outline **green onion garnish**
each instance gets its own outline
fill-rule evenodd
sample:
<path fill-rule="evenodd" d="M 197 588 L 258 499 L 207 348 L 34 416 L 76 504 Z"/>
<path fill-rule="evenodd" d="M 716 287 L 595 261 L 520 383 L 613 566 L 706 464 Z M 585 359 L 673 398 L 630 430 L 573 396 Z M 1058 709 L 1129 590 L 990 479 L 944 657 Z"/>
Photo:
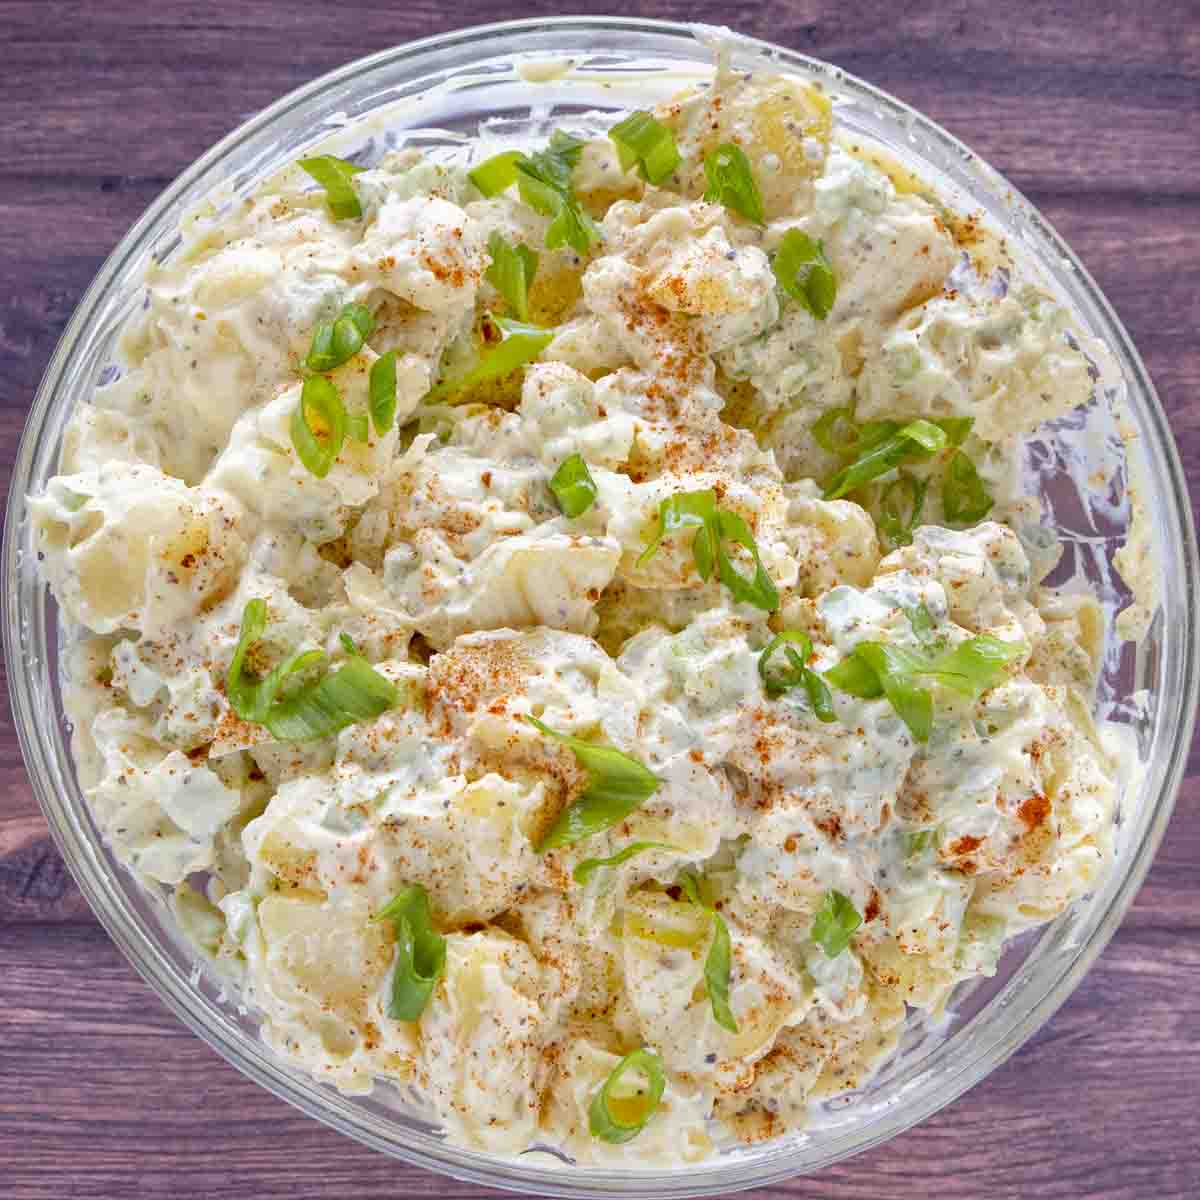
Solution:
<path fill-rule="evenodd" d="M 915 605 L 901 605 L 916 639 L 927 649 L 934 648 L 936 640 L 934 633 L 936 623 L 927 605 L 922 602 Z"/>
<path fill-rule="evenodd" d="M 920 478 L 901 470 L 897 478 L 886 485 L 879 502 L 878 527 L 892 548 L 899 546 L 911 544 L 913 531 L 919 522 L 924 505 L 929 483 L 928 478 Z"/>
<path fill-rule="evenodd" d="M 606 858 L 591 858 L 581 861 L 571 872 L 576 883 L 585 884 L 599 869 L 619 866 L 634 857 L 649 850 L 657 849 L 678 852 L 678 848 L 665 843 L 650 841 L 635 841 L 625 846 L 621 850 Z"/>
<path fill-rule="evenodd" d="M 732 1034 L 738 1033 L 738 1025 L 729 1001 L 730 978 L 732 969 L 732 954 L 731 941 L 727 926 L 722 916 L 702 899 L 698 880 L 693 872 L 685 870 L 678 876 L 678 882 L 690 901 L 708 912 L 713 922 L 713 939 L 704 963 L 704 977 L 715 1022 Z"/>
<path fill-rule="evenodd" d="M 859 449 L 859 428 L 854 422 L 852 408 L 840 407 L 828 410 L 814 423 L 811 429 L 812 436 L 817 445 L 831 454 L 844 458 L 854 455 Z"/>
<path fill-rule="evenodd" d="M 969 698 L 976 698 L 991 686 L 1002 672 L 1004 667 L 1027 652 L 1028 647 L 1022 642 L 1009 643 L 986 634 L 974 637 L 940 654 L 921 673 L 934 678 L 941 684 Z"/>
<path fill-rule="evenodd" d="M 823 245 L 796 228 L 785 233 L 771 265 L 778 283 L 788 295 L 800 302 L 817 320 L 825 320 L 835 303 L 837 286 L 836 278 L 823 250 Z"/>
<path fill-rule="evenodd" d="M 636 164 L 642 177 L 653 185 L 658 185 L 670 176 L 679 165 L 681 158 L 674 136 L 668 128 L 646 111 L 637 111 L 609 129 L 609 136 L 615 145 L 622 170 L 627 171 Z"/>
<path fill-rule="evenodd" d="M 365 169 L 331 155 L 320 155 L 299 160 L 298 165 L 303 169 L 325 190 L 328 207 L 335 219 L 352 219 L 362 216 L 362 209 L 351 180 L 354 175 Z"/>
<path fill-rule="evenodd" d="M 876 442 L 856 459 L 836 473 L 827 483 L 824 492 L 824 500 L 837 499 L 890 471 L 906 460 L 926 457 L 944 448 L 950 442 L 947 433 L 938 423 L 919 418 L 900 427 L 893 433 Z"/>
<path fill-rule="evenodd" d="M 347 414 L 339 393 L 331 381 L 320 375 L 312 375 L 305 379 L 298 404 L 292 415 L 290 425 L 291 440 L 298 456 L 306 468 L 318 478 L 325 478 L 341 451 L 347 433 Z M 320 435 L 311 427 L 310 416 L 314 411 L 321 420 L 325 428 Z"/>
<path fill-rule="evenodd" d="M 621 1060 L 592 1099 L 589 1109 L 589 1130 L 592 1136 L 611 1144 L 622 1144 L 635 1138 L 646 1125 L 661 1101 L 666 1085 L 665 1073 L 659 1055 L 642 1047 L 630 1053 Z M 612 1095 L 627 1071 L 639 1071 L 644 1076 L 647 1086 L 630 1095 Z"/>
<path fill-rule="evenodd" d="M 572 171 L 579 159 L 585 142 L 555 130 L 546 149 L 529 156 L 522 155 L 515 162 L 519 190 L 522 200 L 540 214 L 553 218 L 546 234 L 546 246 L 551 249 L 568 244 L 580 254 L 586 254 L 600 235 L 590 217 L 580 206 L 574 194 L 571 181 Z"/>
<path fill-rule="evenodd" d="M 261 639 L 267 625 L 267 606 L 263 599 L 252 599 L 245 604 L 239 638 L 227 673 L 226 684 L 227 697 L 236 714 L 244 720 L 259 724 L 263 723 L 284 681 L 292 675 L 324 661 L 325 655 L 319 650 L 299 652 L 290 656 L 262 678 L 248 675 L 245 671 L 245 658 L 252 644 Z"/>
<path fill-rule="evenodd" d="M 485 273 L 485 277 L 502 296 L 512 313 L 523 322 L 529 320 L 528 290 L 536 271 L 539 256 L 525 244 L 510 245 L 498 231 L 493 231 L 489 238 L 488 247 L 491 262 Z"/>
<path fill-rule="evenodd" d="M 786 631 L 775 636 L 758 657 L 758 670 L 768 697 L 777 697 L 798 686 L 804 687 L 815 716 L 823 722 L 831 722 L 837 719 L 829 689 L 822 677 L 805 664 L 812 653 L 811 641 L 804 633 L 797 631 Z M 771 665 L 772 657 L 781 648 L 789 665 L 786 669 Z"/>
<path fill-rule="evenodd" d="M 932 697 L 928 690 L 917 685 L 916 679 L 921 673 L 921 659 L 903 648 L 883 643 L 868 642 L 859 644 L 855 649 L 855 656 L 874 672 L 885 697 L 919 743 L 927 743 L 932 727 Z"/>
<path fill-rule="evenodd" d="M 438 383 L 425 397 L 425 403 L 433 403 L 469 389 L 501 378 L 537 358 L 555 336 L 554 331 L 485 313 L 484 320 L 490 323 L 501 332 L 502 340 L 485 348 L 475 367 L 460 377 Z"/>
<path fill-rule="evenodd" d="M 358 353 L 373 330 L 374 320 L 370 310 L 362 303 L 351 303 L 344 306 L 334 321 L 320 323 L 315 330 L 309 352 L 304 364 L 308 370 L 316 372 L 327 372 L 341 365 Z"/>
<path fill-rule="evenodd" d="M 526 720 L 546 736 L 557 740 L 572 750 L 579 762 L 589 772 L 589 782 L 584 791 L 563 810 L 536 848 L 540 852 L 572 844 L 622 821 L 658 790 L 661 781 L 643 764 L 615 748 L 596 745 L 553 730 L 534 717 L 527 715 Z"/>
<path fill-rule="evenodd" d="M 707 186 L 703 198 L 707 201 L 721 204 L 752 222 L 762 225 L 764 218 L 762 200 L 753 176 L 751 165 L 744 151 L 735 143 L 722 143 L 706 156 L 704 163 Z"/>
<path fill-rule="evenodd" d="M 428 897 L 422 885 L 412 885 L 403 889 L 374 916 L 375 921 L 391 921 L 395 933 L 396 947 L 387 1015 L 396 1020 L 415 1021 L 420 1018 L 445 968 L 446 939 L 433 930 Z"/>
<path fill-rule="evenodd" d="M 278 741 L 304 741 L 330 736 L 355 722 L 373 719 L 395 705 L 399 695 L 393 683 L 372 669 L 363 657 L 355 655 L 337 670 L 280 696 L 288 677 L 325 665 L 326 657 L 320 649 L 295 653 L 261 678 L 245 673 L 245 658 L 251 646 L 261 638 L 266 626 L 267 609 L 264 600 L 254 598 L 244 608 L 240 635 L 226 678 L 226 696 L 239 718 L 265 727 Z"/>
<path fill-rule="evenodd" d="M 396 350 L 391 350 L 380 356 L 372 365 L 369 376 L 369 410 L 377 435 L 382 436 L 389 432 L 394 422 L 397 402 L 396 387 Z"/>
<path fill-rule="evenodd" d="M 486 160 L 468 173 L 468 177 L 485 198 L 490 198 L 503 192 L 515 183 L 517 179 L 516 163 L 525 156 L 519 151 L 513 150 L 500 153 Z"/>
<path fill-rule="evenodd" d="M 588 510 L 595 501 L 597 494 L 596 486 L 581 455 L 576 452 L 563 461 L 552 476 L 549 485 L 563 513 L 570 518 L 576 518 Z"/>
<path fill-rule="evenodd" d="M 825 412 L 814 424 L 810 432 L 819 446 L 840 458 L 853 460 L 841 468 L 826 484 L 824 499 L 837 498 L 886 473 L 905 461 L 923 459 L 944 448 L 960 446 L 971 429 L 973 418 L 941 418 L 930 420 L 919 418 L 906 424 L 889 420 L 872 421 L 859 425 L 854 422 L 852 408 L 838 408 Z"/>
<path fill-rule="evenodd" d="M 704 581 L 711 577 L 715 561 L 718 577 L 738 602 L 744 602 L 767 612 L 774 612 L 779 606 L 778 591 L 761 561 L 756 543 L 749 526 L 741 516 L 731 511 L 717 508 L 715 494 L 711 489 L 690 493 L 678 493 L 660 502 L 658 530 L 637 560 L 640 567 L 651 558 L 665 538 L 680 529 L 693 527 L 696 531 L 692 541 L 693 558 L 698 573 Z M 754 559 L 755 573 L 749 580 L 734 566 L 725 548 L 725 541 L 732 541 L 748 551 Z"/>
<path fill-rule="evenodd" d="M 990 511 L 994 503 L 972 460 L 960 449 L 951 458 L 947 466 L 943 482 L 942 495 L 943 510 L 946 521 L 953 525 L 971 525 L 982 521 Z"/>
<path fill-rule="evenodd" d="M 1007 664 L 1028 651 L 1023 643 L 1006 643 L 987 634 L 965 641 L 955 648 L 932 657 L 897 646 L 876 642 L 862 642 L 840 663 L 825 673 L 825 679 L 838 689 L 860 698 L 871 699 L 884 695 L 918 742 L 927 742 L 932 726 L 932 698 L 928 690 L 917 685 L 917 679 L 929 677 L 969 698 L 976 698 L 993 684 Z"/>
<path fill-rule="evenodd" d="M 847 897 L 834 888 L 826 892 L 814 918 L 811 930 L 812 940 L 831 958 L 837 957 L 849 946 L 852 936 L 862 923 L 861 916 Z"/>

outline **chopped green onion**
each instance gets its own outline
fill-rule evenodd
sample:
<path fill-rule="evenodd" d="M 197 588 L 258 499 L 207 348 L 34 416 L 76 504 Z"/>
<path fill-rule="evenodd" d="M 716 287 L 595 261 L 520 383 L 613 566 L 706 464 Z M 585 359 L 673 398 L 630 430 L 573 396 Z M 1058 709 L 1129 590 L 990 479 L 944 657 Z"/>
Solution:
<path fill-rule="evenodd" d="M 864 642 L 855 647 L 855 656 L 874 671 L 885 696 L 895 712 L 904 722 L 918 743 L 927 743 L 932 727 L 932 698 L 928 690 L 917 686 L 914 680 L 920 673 L 921 662 L 916 656 L 901 648 L 884 643 Z"/>
<path fill-rule="evenodd" d="M 928 478 L 921 478 L 901 470 L 897 478 L 886 485 L 879 503 L 878 527 L 893 548 L 911 543 L 913 531 L 919 522 L 924 505 L 929 484 Z"/>
<path fill-rule="evenodd" d="M 356 644 L 350 636 L 344 632 L 339 633 L 339 641 L 346 653 L 352 656 L 359 656 L 360 652 Z"/>
<path fill-rule="evenodd" d="M 715 493 L 710 489 L 692 493 L 678 493 L 660 502 L 658 530 L 639 557 L 637 565 L 642 565 L 652 557 L 665 537 L 683 528 L 696 528 L 692 543 L 694 563 L 701 578 L 707 580 L 712 574 L 714 563 L 720 580 L 739 602 L 744 602 L 768 612 L 775 611 L 780 604 L 777 589 L 763 565 L 750 527 L 739 514 L 716 507 Z M 755 574 L 748 579 L 735 567 L 725 548 L 725 541 L 732 541 L 749 551 L 755 563 Z"/>
<path fill-rule="evenodd" d="M 825 673 L 826 680 L 841 690 L 863 699 L 872 699 L 884 695 L 918 742 L 927 742 L 932 726 L 932 698 L 928 690 L 917 686 L 915 680 L 922 677 L 932 677 L 945 686 L 974 700 L 991 686 L 1007 664 L 1028 651 L 1024 643 L 1007 643 L 988 635 L 981 635 L 931 659 L 901 647 L 875 642 L 861 642 L 841 663 Z"/>
<path fill-rule="evenodd" d="M 716 543 L 718 572 L 720 579 L 737 601 L 747 603 L 764 611 L 772 612 L 779 608 L 778 590 L 761 562 L 756 542 L 748 525 L 740 515 L 727 510 L 718 510 L 720 538 Z M 755 567 L 754 574 L 749 580 L 736 569 L 724 549 L 723 543 L 725 539 L 733 541 L 751 553 Z"/>
<path fill-rule="evenodd" d="M 510 245 L 498 231 L 493 231 L 489 238 L 488 247 L 491 262 L 485 273 L 485 277 L 501 295 L 512 312 L 522 321 L 529 320 L 528 290 L 536 271 L 539 256 L 527 246 L 521 243 Z"/>
<path fill-rule="evenodd" d="M 377 672 L 362 658 L 353 658 L 335 672 L 326 675 L 314 684 L 306 686 L 276 702 L 269 711 L 263 723 L 278 741 L 306 741 L 332 736 L 351 724 L 374 719 L 395 705 L 399 694 L 395 685 Z"/>
<path fill-rule="evenodd" d="M 341 668 L 280 697 L 281 690 L 288 677 L 307 669 L 325 665 L 326 657 L 319 649 L 294 654 L 261 678 L 245 674 L 245 658 L 250 646 L 261 638 L 266 626 L 266 604 L 260 599 L 248 601 L 243 613 L 242 628 L 226 679 L 226 695 L 236 714 L 244 720 L 263 725 L 277 741 L 303 741 L 330 736 L 355 722 L 373 719 L 395 705 L 399 696 L 395 684 L 375 671 L 361 656 L 355 656 Z"/>
<path fill-rule="evenodd" d="M 317 372 L 327 372 L 341 365 L 358 353 L 373 330 L 374 320 L 370 310 L 361 303 L 346 304 L 334 320 L 318 324 L 304 366 L 309 370 Z"/>
<path fill-rule="evenodd" d="M 252 599 L 245 604 L 239 637 L 226 677 L 226 695 L 237 716 L 244 720 L 255 723 L 264 723 L 278 692 L 288 677 L 326 660 L 324 654 L 318 650 L 299 652 L 290 656 L 261 678 L 245 674 L 245 658 L 251 646 L 262 638 L 267 622 L 267 606 L 263 599 Z"/>
<path fill-rule="evenodd" d="M 396 947 L 387 1015 L 396 1020 L 415 1021 L 420 1018 L 445 968 L 446 954 L 446 939 L 434 931 L 431 920 L 429 900 L 424 888 L 418 884 L 403 889 L 374 916 L 375 921 L 391 921 L 395 933 Z"/>
<path fill-rule="evenodd" d="M 353 176 L 365 169 L 331 155 L 321 155 L 299 160 L 298 165 L 303 169 L 325 190 L 328 207 L 335 219 L 352 219 L 362 216 L 361 205 L 351 181 Z"/>
<path fill-rule="evenodd" d="M 721 204 L 756 224 L 763 225 L 764 213 L 761 197 L 754 179 L 750 163 L 744 151 L 735 143 L 722 143 L 706 156 L 704 166 L 707 184 L 703 199 L 707 201 Z"/>
<path fill-rule="evenodd" d="M 672 132 L 648 112 L 637 111 L 609 129 L 609 136 L 616 148 L 621 167 L 627 171 L 636 164 L 642 177 L 653 185 L 659 185 L 675 171 L 682 159 Z"/>
<path fill-rule="evenodd" d="M 564 191 L 570 188 L 572 174 L 581 157 L 585 141 L 556 129 L 551 135 L 546 148 L 527 157 L 525 161 L 533 166 L 536 173 L 545 178 L 555 187 Z"/>
<path fill-rule="evenodd" d="M 811 930 L 812 939 L 830 959 L 836 957 L 849 946 L 853 934 L 863 922 L 861 916 L 847 896 L 835 889 L 826 892 L 814 918 Z"/>
<path fill-rule="evenodd" d="M 738 1025 L 729 1001 L 729 990 L 732 967 L 732 954 L 731 941 L 727 926 L 722 916 L 712 907 L 704 903 L 700 893 L 699 882 L 692 871 L 681 871 L 678 881 L 691 902 L 704 909 L 710 914 L 713 922 L 713 939 L 704 963 L 704 977 L 714 1019 L 718 1025 L 735 1035 L 738 1031 Z"/>
<path fill-rule="evenodd" d="M 915 637 L 924 647 L 928 648 L 933 644 L 934 638 L 935 621 L 927 605 L 922 602 L 911 606 L 901 605 L 909 622 Z"/>
<path fill-rule="evenodd" d="M 369 376 L 369 410 L 377 435 L 382 436 L 389 432 L 394 422 L 397 402 L 396 379 L 396 350 L 391 350 L 380 356 L 372 365 Z"/>
<path fill-rule="evenodd" d="M 989 635 L 978 635 L 939 655 L 922 671 L 923 675 L 934 677 L 943 685 L 969 698 L 976 698 L 991 686 L 1007 664 L 1027 653 L 1028 647 L 1022 642 L 1008 643 Z"/>
<path fill-rule="evenodd" d="M 990 511 L 994 502 L 971 459 L 959 449 L 949 460 L 943 482 L 942 497 L 943 510 L 947 523 L 954 525 L 971 525 L 982 521 Z"/>
<path fill-rule="evenodd" d="M 874 699 L 883 695 L 883 690 L 873 669 L 852 652 L 835 666 L 824 672 L 824 679 L 839 690 L 860 699 Z"/>
<path fill-rule="evenodd" d="M 904 426 L 899 432 L 900 435 L 916 442 L 931 454 L 944 449 L 948 442 L 948 436 L 945 430 L 938 425 L 923 418 L 918 418 Z"/>
<path fill-rule="evenodd" d="M 831 693 L 824 679 L 815 671 L 807 669 L 803 678 L 803 684 L 811 706 L 818 719 L 826 724 L 837 720 L 837 715 L 834 707 Z"/>
<path fill-rule="evenodd" d="M 571 177 L 573 169 L 579 159 L 584 142 L 555 130 L 546 149 L 529 156 L 521 156 L 514 162 L 521 199 L 540 214 L 553 218 L 545 236 L 547 249 L 568 244 L 580 254 L 586 254 L 601 235 L 589 216 L 580 207 L 572 189 Z"/>
<path fill-rule="evenodd" d="M 500 153 L 486 160 L 477 167 L 468 172 L 469 179 L 486 199 L 504 192 L 517 181 L 517 169 L 515 164 L 525 156 L 519 151 L 513 150 Z"/>
<path fill-rule="evenodd" d="M 954 447 L 961 446 L 973 427 L 974 417 L 960 417 L 958 418 L 938 418 L 933 423 L 943 430 L 947 437 L 947 445 Z"/>
<path fill-rule="evenodd" d="M 812 654 L 811 639 L 801 631 L 786 631 L 775 636 L 760 654 L 757 666 L 767 696 L 776 697 L 800 685 L 807 660 Z M 791 666 L 790 670 L 769 669 L 770 660 L 776 651 L 782 647 Z M 793 643 L 798 649 L 787 643 Z"/>
<path fill-rule="evenodd" d="M 807 661 L 813 652 L 811 642 L 806 634 L 796 631 L 786 631 L 775 636 L 759 655 L 758 668 L 766 694 L 775 698 L 794 688 L 802 686 L 818 719 L 824 722 L 837 720 L 828 686 L 818 673 L 807 667 Z M 772 656 L 781 648 L 790 668 L 771 667 Z"/>
<path fill-rule="evenodd" d="M 546 238 L 546 247 L 552 249 L 568 245 L 581 254 L 586 254 L 593 243 L 601 238 L 599 232 L 590 216 L 573 202 L 563 204 L 547 231 Z"/>
<path fill-rule="evenodd" d="M 665 499 L 660 503 L 657 532 L 637 559 L 637 565 L 642 566 L 654 555 L 665 538 L 683 528 L 703 528 L 707 522 L 715 518 L 716 508 L 715 493 L 711 489 L 690 493 L 677 493 Z"/>
<path fill-rule="evenodd" d="M 485 314 L 485 319 L 501 331 L 502 340 L 484 350 L 477 365 L 461 377 L 440 382 L 426 396 L 425 403 L 433 403 L 482 384 L 500 379 L 537 358 L 555 336 L 555 331 Z"/>
<path fill-rule="evenodd" d="M 563 810 L 536 848 L 540 852 L 572 844 L 622 821 L 658 790 L 661 781 L 643 764 L 613 747 L 600 746 L 553 730 L 534 717 L 527 715 L 526 720 L 546 736 L 553 738 L 570 748 L 589 775 L 589 782 L 584 791 Z"/>
<path fill-rule="evenodd" d="M 599 869 L 619 866 L 634 857 L 649 850 L 665 850 L 679 853 L 678 848 L 665 843 L 650 841 L 634 841 L 607 858 L 591 858 L 581 861 L 573 870 L 573 879 L 580 884 L 585 884 Z"/>
<path fill-rule="evenodd" d="M 787 294 L 798 301 L 816 320 L 824 320 L 829 314 L 836 300 L 837 280 L 823 250 L 823 244 L 797 229 L 787 231 L 781 242 L 772 264 L 774 273 L 779 284 Z"/>
<path fill-rule="evenodd" d="M 938 425 L 923 419 L 918 419 L 903 426 L 868 449 L 853 462 L 839 470 L 827 484 L 824 491 L 824 500 L 837 499 L 890 471 L 908 458 L 925 457 L 947 445 L 947 435 Z"/>
<path fill-rule="evenodd" d="M 642 1047 L 623 1057 L 593 1098 L 589 1107 L 589 1130 L 592 1136 L 611 1144 L 623 1144 L 635 1138 L 643 1129 L 657 1108 L 665 1092 L 666 1078 L 660 1058 L 653 1052 Z M 640 1071 L 648 1086 L 629 1096 L 612 1094 L 628 1071 Z"/>
<path fill-rule="evenodd" d="M 577 518 L 589 509 L 596 500 L 597 488 L 581 455 L 576 452 L 563 461 L 552 476 L 549 485 L 563 513 L 570 518 Z"/>
<path fill-rule="evenodd" d="M 305 379 L 298 404 L 292 415 L 290 425 L 291 440 L 298 456 L 306 468 L 318 478 L 325 478 L 341 451 L 345 440 L 347 425 L 347 414 L 336 387 L 323 375 L 312 375 Z M 310 423 L 310 412 L 315 412 L 324 424 L 324 430 L 319 436 Z"/>

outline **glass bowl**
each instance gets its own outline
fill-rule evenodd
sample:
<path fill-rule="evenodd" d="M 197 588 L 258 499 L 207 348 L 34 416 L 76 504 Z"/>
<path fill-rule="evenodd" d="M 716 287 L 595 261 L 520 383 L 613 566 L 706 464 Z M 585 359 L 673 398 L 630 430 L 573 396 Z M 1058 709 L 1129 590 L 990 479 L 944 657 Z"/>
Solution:
<path fill-rule="evenodd" d="M 867 1088 L 828 1104 L 805 1131 L 682 1169 L 575 1168 L 542 1153 L 506 1160 L 449 1145 L 397 1094 L 383 1087 L 367 1098 L 342 1096 L 278 1060 L 257 1035 L 257 1023 L 181 939 L 164 902 L 119 867 L 96 833 L 74 776 L 59 676 L 60 629 L 29 544 L 26 497 L 54 473 L 64 423 L 75 401 L 111 372 L 116 335 L 140 299 L 139 282 L 148 261 L 178 252 L 180 220 L 203 199 L 220 205 L 245 194 L 277 167 L 316 145 L 335 153 L 393 145 L 447 146 L 475 133 L 482 119 L 498 130 L 541 128 L 591 112 L 647 106 L 711 70 L 710 29 L 658 22 L 607 18 L 560 18 L 481 26 L 387 50 L 327 75 L 281 99 L 207 152 L 157 199 L 111 255 L 75 312 L 49 365 L 24 431 L 9 496 L 4 545 L 4 642 L 17 727 L 30 777 L 64 857 L 92 907 L 125 955 L 180 1019 L 244 1073 L 309 1114 L 385 1153 L 477 1184 L 571 1197 L 700 1195 L 771 1184 L 870 1147 L 921 1121 L 987 1075 L 1050 1018 L 1111 937 L 1141 883 L 1168 820 L 1189 749 L 1197 698 L 1197 553 L 1183 476 L 1166 420 L 1139 356 L 1103 296 L 1061 239 L 1004 179 L 943 130 L 901 103 L 831 66 L 761 42 L 733 38 L 733 65 L 792 72 L 820 82 L 834 97 L 842 127 L 881 144 L 963 212 L 978 212 L 1041 271 L 1042 282 L 1074 310 L 1083 329 L 1105 341 L 1113 359 L 1097 387 L 1106 401 L 1123 399 L 1137 434 L 1131 453 L 1141 460 L 1141 494 L 1159 544 L 1161 602 L 1147 636 L 1137 647 L 1109 638 L 1100 690 L 1102 715 L 1125 726 L 1141 761 L 1124 786 L 1116 865 L 1098 891 L 1007 951 L 997 978 L 960 990 L 940 1028 L 913 1028 L 896 1056 Z M 1111 561 L 1130 516 L 1125 467 L 1101 497 L 1071 488 L 1065 471 L 1083 440 L 1101 436 L 1113 463 L 1122 453 L 1106 403 L 1058 422 L 1029 446 L 1025 473 L 1067 535 L 1066 573 L 1080 569 L 1113 609 L 1123 598 Z"/>

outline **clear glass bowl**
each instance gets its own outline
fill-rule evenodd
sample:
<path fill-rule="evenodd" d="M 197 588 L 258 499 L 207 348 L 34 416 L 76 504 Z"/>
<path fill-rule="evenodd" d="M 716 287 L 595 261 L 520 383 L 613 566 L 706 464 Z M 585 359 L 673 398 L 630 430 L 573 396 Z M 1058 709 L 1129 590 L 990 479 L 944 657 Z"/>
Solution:
<path fill-rule="evenodd" d="M 1159 540 L 1161 605 L 1147 638 L 1136 648 L 1109 640 L 1101 689 L 1103 713 L 1133 730 L 1143 764 L 1125 787 L 1116 867 L 1096 893 L 1006 954 L 999 976 L 956 995 L 951 1018 L 941 1030 L 913 1030 L 899 1056 L 865 1089 L 831 1104 L 800 1134 L 677 1170 L 584 1169 L 558 1164 L 547 1155 L 504 1160 L 448 1145 L 388 1088 L 366 1099 L 341 1096 L 279 1061 L 258 1038 L 255 1017 L 239 1007 L 181 939 L 163 902 L 119 868 L 97 835 L 75 779 L 60 689 L 58 627 L 53 603 L 37 579 L 24 498 L 54 473 L 64 423 L 73 405 L 111 369 L 116 334 L 139 298 L 139 281 L 148 261 L 179 250 L 179 220 L 203 198 L 226 202 L 318 142 L 332 152 L 355 150 L 370 139 L 430 146 L 453 144 L 489 117 L 501 128 L 539 126 L 585 112 L 647 106 L 712 68 L 706 30 L 674 24 L 607 18 L 565 18 L 490 25 L 417 42 L 351 64 L 286 96 L 211 149 L 158 198 L 112 254 L 78 307 L 52 359 L 29 417 L 14 471 L 5 532 L 4 643 L 17 726 L 29 773 L 59 847 L 94 910 L 129 960 L 181 1019 L 239 1069 L 307 1113 L 377 1149 L 422 1166 L 481 1184 L 566 1196 L 688 1196 L 764 1185 L 819 1168 L 882 1141 L 924 1119 L 988 1074 L 1054 1014 L 1113 934 L 1142 880 L 1170 815 L 1191 739 L 1197 696 L 1197 553 L 1184 480 L 1165 418 L 1137 352 L 1096 286 L 1060 238 L 1006 181 L 943 130 L 897 101 L 830 66 L 761 42 L 736 39 L 734 65 L 765 66 L 820 80 L 835 97 L 841 125 L 886 147 L 964 211 L 980 211 L 1042 269 L 1043 280 L 1112 351 L 1144 460 L 1143 497 Z M 1086 437 L 1113 433 L 1101 408 L 1061 421 L 1031 448 L 1026 474 L 1067 534 L 1068 570 L 1079 567 L 1113 604 L 1122 598 L 1110 564 L 1129 516 L 1122 475 L 1095 503 L 1064 484 L 1063 468 Z M 548 64 L 573 65 L 565 76 Z"/>

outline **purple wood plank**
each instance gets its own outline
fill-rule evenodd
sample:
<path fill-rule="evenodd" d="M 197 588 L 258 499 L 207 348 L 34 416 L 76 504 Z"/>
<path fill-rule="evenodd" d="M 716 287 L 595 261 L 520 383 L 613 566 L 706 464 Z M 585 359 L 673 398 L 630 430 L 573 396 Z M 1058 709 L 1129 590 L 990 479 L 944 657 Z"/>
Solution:
<path fill-rule="evenodd" d="M 981 1 L 880 6 L 856 0 L 771 5 L 668 0 L 625 7 L 630 14 L 721 22 L 841 64 L 927 112 L 1010 175 L 1049 215 L 1105 289 L 1145 357 L 1176 430 L 1194 496 L 1200 494 L 1200 195 L 1194 163 L 1200 139 L 1200 11 L 1188 0 L 1138 6 L 1114 2 L 1022 8 Z M 310 1197 L 479 1196 L 483 1192 L 396 1164 L 322 1128 L 248 1082 L 175 1022 L 109 943 L 58 858 L 26 782 L 8 711 L 0 715 L 0 1079 L 0 1194 L 13 1200 L 135 1196 L 157 1200 Z M 358 55 L 452 27 L 517 15 L 590 12 L 571 0 L 526 4 L 518 11 L 491 2 L 452 12 L 435 3 L 306 5 L 278 0 L 157 0 L 152 4 L 0 0 L 7 68 L 0 76 L 0 253 L 6 287 L 0 298 L 0 476 L 6 484 L 23 418 L 58 335 L 102 259 L 160 189 L 214 140 L 285 91 Z M 1022 1197 L 1172 1200 L 1195 1195 L 1200 1166 L 1200 1076 L 1195 1069 L 1200 996 L 1200 756 L 1148 881 L 1108 951 L 1067 1004 L 1013 1059 L 960 1101 L 904 1137 L 821 1174 L 758 1194 L 793 1198 L 949 1195 L 958 1200 Z"/>

